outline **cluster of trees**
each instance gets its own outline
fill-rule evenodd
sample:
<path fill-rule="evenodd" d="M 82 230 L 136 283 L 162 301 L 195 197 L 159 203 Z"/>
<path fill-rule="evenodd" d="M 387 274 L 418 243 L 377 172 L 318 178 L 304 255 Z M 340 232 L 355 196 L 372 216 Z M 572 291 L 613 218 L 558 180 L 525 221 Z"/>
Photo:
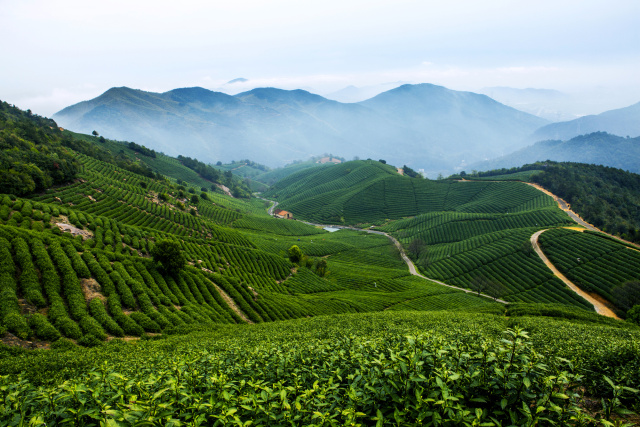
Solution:
<path fill-rule="evenodd" d="M 404 165 L 402 169 L 403 169 L 404 175 L 408 176 L 412 178 L 423 178 L 423 176 L 418 172 L 414 170 L 406 165 Z"/>
<path fill-rule="evenodd" d="M 178 155 L 178 160 L 185 166 L 199 174 L 202 178 L 214 182 L 221 182 L 221 172 L 213 167 L 206 164 L 194 158 L 191 158 L 186 156 Z"/>
<path fill-rule="evenodd" d="M 260 164 L 248 159 L 243 159 L 245 160 L 240 160 L 238 161 L 232 160 L 231 164 L 233 165 L 238 164 L 242 165 L 243 164 L 248 166 L 254 169 L 256 169 L 260 170 L 264 172 L 267 172 L 271 170 L 268 166 Z M 217 162 L 220 163 L 218 166 L 220 166 L 221 162 Z"/>
<path fill-rule="evenodd" d="M 626 282 L 614 288 L 612 292 L 614 299 L 613 303 L 619 308 L 625 312 L 627 320 L 640 325 L 640 280 Z"/>
<path fill-rule="evenodd" d="M 251 191 L 249 187 L 249 183 L 241 180 L 234 180 L 233 172 L 229 171 L 222 172 L 215 168 L 196 159 L 180 155 L 177 158 L 183 165 L 191 169 L 200 175 L 204 179 L 217 183 L 225 185 L 229 188 L 233 196 L 237 198 L 249 198 L 251 195 Z"/>
<path fill-rule="evenodd" d="M 128 148 L 143 155 L 148 157 L 155 158 L 156 154 L 155 150 L 151 149 L 148 148 L 142 145 L 137 144 L 134 142 L 128 142 L 127 144 Z"/>
<path fill-rule="evenodd" d="M 548 165 L 549 162 L 536 162 L 536 163 L 524 165 L 520 167 L 505 168 L 495 169 L 489 171 L 479 172 L 474 170 L 472 173 L 473 176 L 482 177 L 488 177 L 502 175 L 510 174 L 527 171 L 545 169 Z M 460 173 L 460 176 L 466 176 L 466 173 L 464 171 Z"/>
<path fill-rule="evenodd" d="M 5 102 L 0 102 L 0 192 L 21 196 L 42 191 L 52 186 L 68 183 L 76 177 L 80 167 L 71 150 L 108 163 L 114 164 L 133 173 L 153 179 L 164 180 L 164 177 L 144 164 L 132 161 L 125 156 L 123 151 L 117 156 L 96 144 L 75 137 L 70 133 L 61 131 L 53 120 L 32 114 L 30 110 L 23 111 Z M 152 153 L 155 157 L 155 152 L 134 144 L 146 153 Z"/>
<path fill-rule="evenodd" d="M 496 299 L 500 298 L 507 292 L 507 288 L 498 282 L 492 281 L 481 275 L 473 278 L 473 279 L 469 284 L 470 289 L 471 289 L 479 295 L 484 294 Z"/>
<path fill-rule="evenodd" d="M 297 245 L 293 245 L 288 249 L 288 254 L 290 261 L 297 265 L 304 266 L 307 268 L 315 270 L 315 272 L 318 276 L 322 277 L 326 276 L 328 264 L 325 258 L 320 258 L 316 260 L 312 258 L 306 256 L 301 249 Z"/>
<path fill-rule="evenodd" d="M 25 195 L 37 191 L 41 191 L 54 185 L 66 183 L 74 179 L 79 169 L 79 165 L 74 159 L 72 153 L 63 146 L 60 132 L 55 122 L 33 114 L 29 111 L 25 112 L 4 102 L 0 102 L 0 192 L 18 195 Z"/>

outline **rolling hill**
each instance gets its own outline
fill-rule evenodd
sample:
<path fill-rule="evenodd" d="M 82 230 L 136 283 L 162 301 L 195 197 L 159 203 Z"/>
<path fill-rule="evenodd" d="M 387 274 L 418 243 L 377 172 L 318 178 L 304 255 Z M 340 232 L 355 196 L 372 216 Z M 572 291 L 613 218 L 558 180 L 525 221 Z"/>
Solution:
<path fill-rule="evenodd" d="M 63 127 L 86 133 L 95 130 L 111 138 L 134 141 L 171 155 L 180 154 L 194 156 L 209 162 L 221 160 L 225 162 L 250 157 L 270 166 L 280 166 L 295 160 L 325 153 L 332 153 L 349 158 L 356 156 L 387 159 L 391 162 L 434 171 L 446 170 L 472 160 L 495 156 L 521 146 L 525 137 L 544 124 L 545 120 L 502 105 L 483 95 L 453 91 L 436 85 L 423 84 L 401 86 L 360 103 L 346 104 L 329 100 L 302 90 L 287 91 L 273 88 L 261 88 L 231 96 L 198 88 L 178 89 L 163 93 L 153 93 L 125 88 L 113 88 L 96 98 L 68 107 L 53 116 Z M 446 151 L 443 146 L 455 147 Z"/>
<path fill-rule="evenodd" d="M 272 193 L 298 216 L 368 227 L 375 221 L 377 230 L 343 229 L 333 232 L 298 221 L 271 218 L 266 200 L 233 198 L 211 190 L 210 172 L 186 157 L 172 158 L 143 147 L 60 130 L 54 123 L 3 104 L 0 110 L 0 142 L 4 154 L 0 172 L 38 179 L 56 171 L 61 163 L 28 163 L 46 152 L 73 165 L 65 179 L 0 197 L 0 425 L 182 425 L 409 425 L 417 423 L 531 425 L 551 422 L 564 426 L 571 415 L 594 425 L 610 425 L 611 411 L 636 408 L 640 402 L 631 388 L 640 382 L 640 329 L 634 324 L 597 315 L 588 302 L 567 289 L 532 252 L 530 235 L 546 229 L 540 243 L 565 274 L 605 298 L 615 295 L 616 285 L 638 274 L 640 252 L 598 234 L 581 233 L 549 196 L 521 182 L 431 181 L 399 175 L 395 168 L 377 161 L 358 161 L 300 169 L 275 184 Z M 388 236 L 398 239 L 423 273 L 446 283 L 411 274 L 402 252 Z M 293 245 L 299 248 L 303 257 L 293 259 Z M 619 399 L 608 400 L 613 387 Z M 473 289 L 473 294 L 446 284 Z"/>

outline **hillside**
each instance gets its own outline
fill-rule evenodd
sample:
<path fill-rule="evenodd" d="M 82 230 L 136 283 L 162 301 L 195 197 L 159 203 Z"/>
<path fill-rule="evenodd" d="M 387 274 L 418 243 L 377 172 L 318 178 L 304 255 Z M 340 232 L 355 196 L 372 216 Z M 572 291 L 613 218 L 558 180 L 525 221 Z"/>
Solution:
<path fill-rule="evenodd" d="M 494 156 L 520 146 L 525 137 L 544 124 L 545 120 L 507 107 L 483 95 L 454 91 L 438 86 L 424 84 L 402 86 L 363 102 L 351 104 L 329 100 L 302 90 L 287 91 L 273 88 L 261 88 L 231 96 L 198 88 L 178 89 L 163 93 L 153 93 L 125 88 L 113 88 L 96 98 L 68 107 L 53 116 L 65 128 L 85 133 L 98 132 L 114 139 L 131 140 L 167 154 L 194 156 L 206 162 L 229 162 L 252 153 L 251 157 L 271 167 L 284 165 L 295 160 L 329 152 L 349 158 L 356 156 L 387 159 L 391 162 L 434 171 L 451 169 L 462 162 Z M 179 141 L 190 151 L 179 154 L 175 148 L 175 141 Z M 455 147 L 455 151 L 441 149 L 447 145 Z M 394 150 L 389 150 L 389 143 L 394 143 Z"/>
<path fill-rule="evenodd" d="M 549 160 L 560 162 L 572 162 L 602 165 L 625 170 L 636 173 L 640 173 L 640 137 L 628 138 L 609 134 L 605 132 L 596 132 L 588 134 L 577 136 L 567 141 L 551 140 L 538 142 L 533 145 L 523 148 L 512 153 L 498 158 L 477 163 L 470 165 L 467 170 L 474 169 L 482 171 L 497 169 L 517 167 L 535 162 Z"/>
<path fill-rule="evenodd" d="M 0 328 L 19 338 L 55 341 L 62 336 L 90 346 L 115 336 L 157 333 L 191 325 L 272 321 L 336 313 L 378 311 L 420 296 L 425 298 L 423 309 L 443 309 L 449 301 L 461 306 L 493 305 L 490 301 L 412 277 L 391 242 L 383 236 L 366 236 L 357 231 L 328 232 L 296 222 L 283 222 L 268 217 L 264 201 L 236 199 L 211 191 L 201 173 L 159 153 L 152 156 L 141 148 L 88 136 L 76 136 L 68 132 L 64 134 L 71 146 L 93 146 L 106 160 L 70 151 L 79 166 L 69 185 L 50 188 L 21 199 L 7 193 L 0 198 L 0 248 L 3 252 L 3 304 L 0 308 Z M 152 255 L 157 244 L 168 241 L 178 245 L 188 264 L 177 272 L 166 272 Z M 285 254 L 294 243 L 306 254 L 297 267 Z M 330 259 L 322 274 L 316 265 L 322 257 Z M 119 164 L 139 164 L 137 171 L 123 170 Z M 151 173 L 136 173 L 149 168 L 156 169 Z M 116 150 L 119 156 L 108 157 Z"/>
<path fill-rule="evenodd" d="M 534 132 L 531 138 L 535 141 L 546 140 L 567 140 L 576 136 L 596 132 L 607 132 L 615 135 L 635 137 L 640 136 L 640 102 L 628 107 L 607 111 L 597 115 L 591 115 L 564 122 L 554 123 L 544 126 Z"/>
<path fill-rule="evenodd" d="M 275 184 L 267 194 L 280 202 L 279 207 L 292 213 L 297 218 L 316 222 L 358 226 L 390 233 L 400 241 L 425 276 L 468 289 L 491 288 L 504 300 L 516 302 L 560 302 L 588 308 L 592 306 L 566 288 L 532 252 L 530 239 L 536 230 L 575 226 L 574 222 L 561 210 L 551 197 L 524 183 L 506 180 L 505 175 L 490 177 L 486 181 L 426 180 L 400 176 L 393 167 L 374 161 L 359 161 L 346 163 L 319 170 L 309 169 L 290 176 Z M 601 280 L 602 291 L 593 291 L 608 299 L 615 288 L 636 277 L 640 273 L 634 266 L 626 274 Z M 628 253 L 635 261 L 627 260 L 625 246 L 617 245 L 622 251 L 608 261 L 607 269 L 625 270 L 629 265 L 640 265 L 640 253 Z M 574 186 L 573 182 L 588 183 L 598 175 L 583 170 L 586 175 L 570 175 L 563 185 Z M 577 239 L 569 250 L 579 250 L 581 245 L 604 245 L 604 236 L 592 240 Z M 604 193 L 594 199 L 606 200 Z M 603 191 L 612 190 L 612 181 Z M 616 215 L 606 216 L 615 222 Z M 546 176 L 535 172 L 532 177 Z"/>
<path fill-rule="evenodd" d="M 395 167 L 376 161 L 355 161 L 301 169 L 273 185 L 272 193 L 298 216 L 367 227 L 376 222 L 377 234 L 353 228 L 331 232 L 298 221 L 273 219 L 265 212 L 271 203 L 259 199 L 233 198 L 211 190 L 210 170 L 190 158 L 171 158 L 141 146 L 60 131 L 53 123 L 9 108 L 1 114 L 5 140 L 21 142 L 12 150 L 18 153 L 46 151 L 65 140 L 65 152 L 78 166 L 68 182 L 24 194 L 0 194 L 0 387 L 0 424 L 97 425 L 146 423 L 269 424 L 286 420 L 295 425 L 330 424 L 394 425 L 439 419 L 449 422 L 523 424 L 552 419 L 565 426 L 569 414 L 598 422 L 611 419 L 612 409 L 637 409 L 640 402 L 630 387 L 638 383 L 640 335 L 634 324 L 597 315 L 588 302 L 567 289 L 531 251 L 530 235 L 544 229 L 542 246 L 566 274 L 603 298 L 613 297 L 619 283 L 638 274 L 639 254 L 612 240 L 563 228 L 574 225 L 550 197 L 520 182 L 431 181 L 399 175 Z M 472 291 L 467 292 L 410 274 L 402 253 L 381 230 L 400 240 L 423 274 Z M 608 398 L 612 386 L 619 399 L 600 407 L 589 402 Z M 527 405 L 541 398 L 546 403 L 532 414 Z M 444 396 L 456 396 L 455 406 L 438 405 Z M 585 264 L 564 261 L 578 256 Z M 21 134 L 32 123 L 36 132 Z"/>
<path fill-rule="evenodd" d="M 640 175 L 615 168 L 589 164 L 544 161 L 506 169 L 491 170 L 464 176 L 469 180 L 514 180 L 534 182 L 541 185 L 567 202 L 571 208 L 589 223 L 608 233 L 636 242 L 640 242 L 640 212 L 638 208 L 640 201 Z"/>
<path fill-rule="evenodd" d="M 242 424 L 273 425 L 273 419 L 293 420 L 294 425 L 318 425 L 324 417 L 326 425 L 409 425 L 420 419 L 426 425 L 436 419 L 445 424 L 474 423 L 524 425 L 554 421 L 560 426 L 574 425 L 565 418 L 577 417 L 596 426 L 605 426 L 607 419 L 623 420 L 615 413 L 638 404 L 629 388 L 638 383 L 639 330 L 595 323 L 592 318 L 565 320 L 530 315 L 534 313 L 526 306 L 513 308 L 509 319 L 502 315 L 455 312 L 391 312 L 314 318 L 245 327 L 220 325 L 213 330 L 132 343 L 115 343 L 83 351 L 62 348 L 48 352 L 7 351 L 0 360 L 0 372 L 13 375 L 0 376 L 0 387 L 21 395 L 20 419 L 38 419 L 52 426 L 73 417 L 81 424 L 114 421 L 167 423 L 190 422 L 195 418 L 206 425 Z M 595 397 L 606 396 L 614 389 L 621 398 L 603 409 L 591 403 Z M 16 411 L 0 413 L 0 422 L 8 423 Z M 533 411 L 526 411 L 531 401 L 545 401 Z M 18 384 L 11 379 L 15 373 L 25 371 Z M 617 386 L 616 390 L 601 378 L 603 373 Z M 56 399 L 55 412 L 48 407 L 50 399 Z M 81 414 L 76 409 L 78 400 L 83 401 Z M 453 404 L 444 404 L 450 392 Z"/>

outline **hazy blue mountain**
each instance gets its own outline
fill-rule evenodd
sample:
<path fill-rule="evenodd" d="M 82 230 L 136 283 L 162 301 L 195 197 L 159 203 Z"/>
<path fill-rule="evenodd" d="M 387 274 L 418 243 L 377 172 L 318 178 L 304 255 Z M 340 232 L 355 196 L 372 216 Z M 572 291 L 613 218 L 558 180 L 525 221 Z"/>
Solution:
<path fill-rule="evenodd" d="M 528 130 L 549 122 L 544 119 L 525 113 L 504 105 L 486 96 L 470 92 L 453 91 L 440 86 L 428 84 L 404 85 L 358 104 L 373 110 L 406 128 L 423 135 L 423 144 L 435 154 L 448 158 L 450 163 L 458 164 L 462 161 L 469 162 L 479 158 L 491 158 L 523 146 L 522 142 L 528 134 Z"/>
<path fill-rule="evenodd" d="M 582 117 L 569 121 L 550 124 L 539 129 L 533 134 L 532 138 L 537 141 L 541 140 L 552 139 L 566 140 L 579 135 L 600 131 L 611 133 L 616 135 L 629 136 L 633 137 L 640 136 L 640 102 L 628 107 L 607 111 L 597 115 L 591 115 Z"/>
<path fill-rule="evenodd" d="M 572 120 L 578 117 L 581 111 L 580 102 L 570 95 L 556 90 L 549 89 L 527 88 L 523 89 L 507 87 L 488 87 L 480 90 L 479 93 L 484 94 L 504 104 L 525 112 L 544 118 L 553 122 Z"/>
<path fill-rule="evenodd" d="M 522 147 L 524 138 L 547 121 L 503 105 L 483 95 L 454 91 L 438 86 L 424 84 L 402 86 L 360 103 L 340 103 L 303 90 L 284 90 L 272 88 L 259 88 L 233 96 L 200 88 L 177 89 L 163 93 L 154 93 L 126 88 L 113 88 L 96 98 L 68 107 L 53 116 L 62 127 L 82 132 L 97 131 L 107 137 L 137 142 L 172 155 L 180 153 L 210 162 L 249 158 L 270 166 L 276 166 L 323 153 L 332 153 L 349 158 L 355 156 L 386 159 L 392 164 L 402 164 L 431 171 L 445 171 L 464 163 L 493 156 Z"/>
<path fill-rule="evenodd" d="M 326 98 L 346 103 L 360 102 L 371 98 L 381 93 L 395 88 L 408 83 L 406 82 L 391 82 L 373 85 L 358 87 L 353 85 L 350 85 L 337 91 L 329 93 L 324 95 Z"/>
<path fill-rule="evenodd" d="M 469 168 L 483 171 L 494 169 L 517 167 L 530 163 L 548 160 L 563 162 L 575 162 L 602 165 L 621 169 L 640 174 L 640 137 L 632 138 L 622 137 L 602 132 L 595 132 L 590 134 L 578 136 L 567 141 L 553 140 L 541 141 L 510 154 L 499 158 L 474 164 Z"/>

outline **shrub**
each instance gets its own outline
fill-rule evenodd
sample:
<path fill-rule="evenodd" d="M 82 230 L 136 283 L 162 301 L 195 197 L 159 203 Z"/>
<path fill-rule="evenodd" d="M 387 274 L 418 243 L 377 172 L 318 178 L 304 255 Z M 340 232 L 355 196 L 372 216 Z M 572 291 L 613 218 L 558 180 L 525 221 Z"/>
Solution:
<path fill-rule="evenodd" d="M 29 326 L 33 329 L 35 336 L 43 340 L 48 341 L 54 341 L 59 339 L 61 335 L 55 328 L 47 319 L 45 316 L 39 313 L 35 313 L 30 316 L 29 321 Z"/>
<path fill-rule="evenodd" d="M 30 329 L 26 319 L 18 313 L 12 312 L 5 316 L 3 320 L 6 327 L 9 332 L 11 332 L 19 338 L 24 340 L 28 339 L 31 334 L 31 329 Z"/>

